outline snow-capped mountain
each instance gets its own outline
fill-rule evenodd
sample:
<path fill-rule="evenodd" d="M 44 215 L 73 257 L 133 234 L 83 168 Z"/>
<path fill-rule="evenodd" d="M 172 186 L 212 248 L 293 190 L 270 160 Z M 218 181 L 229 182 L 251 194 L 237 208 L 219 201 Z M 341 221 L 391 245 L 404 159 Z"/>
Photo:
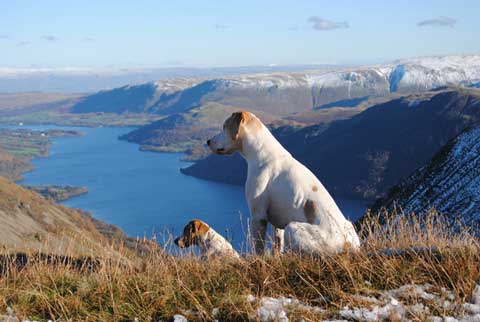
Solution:
<path fill-rule="evenodd" d="M 398 60 L 391 64 L 349 68 L 338 68 L 310 71 L 302 73 L 289 73 L 242 75 L 220 79 L 223 85 L 227 87 L 290 88 L 305 86 L 315 88 L 346 86 L 368 87 L 377 84 L 382 80 L 389 82 L 391 91 L 398 91 L 409 88 L 414 88 L 420 91 L 451 84 L 472 83 L 480 79 L 480 55 L 470 55 L 468 56 L 439 56 Z"/>
<path fill-rule="evenodd" d="M 478 228 L 480 223 L 480 126 L 465 131 L 447 144 L 432 159 L 428 164 L 418 169 L 409 177 L 394 188 L 386 200 L 377 204 L 391 208 L 398 205 L 406 213 L 414 212 L 419 215 L 425 214 L 432 206 L 442 213 L 452 218 L 460 219 L 473 227 Z"/>
<path fill-rule="evenodd" d="M 369 98 L 387 96 L 393 93 L 405 94 L 422 92 L 446 85 L 463 85 L 470 86 L 480 82 L 480 55 L 467 55 L 463 56 L 445 56 L 418 58 L 397 61 L 389 64 L 357 67 L 334 67 L 304 72 L 262 73 L 239 75 L 209 79 L 192 79 L 184 78 L 163 80 L 134 86 L 126 86 L 108 91 L 103 91 L 88 97 L 76 105 L 73 110 L 78 113 L 91 112 L 145 112 L 167 114 L 182 112 L 209 102 L 215 102 L 227 105 L 263 111 L 281 116 L 312 109 L 339 106 L 353 106 Z"/>

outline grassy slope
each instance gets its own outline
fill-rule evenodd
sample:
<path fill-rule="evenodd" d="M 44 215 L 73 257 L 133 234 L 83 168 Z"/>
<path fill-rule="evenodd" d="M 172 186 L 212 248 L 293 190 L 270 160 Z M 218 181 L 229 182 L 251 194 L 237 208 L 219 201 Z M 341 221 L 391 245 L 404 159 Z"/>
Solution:
<path fill-rule="evenodd" d="M 97 230 L 92 222 L 87 220 L 75 211 L 46 200 L 38 194 L 4 179 L 0 177 L 0 243 L 9 249 L 19 251 L 33 249 L 56 253 L 66 253 L 79 254 L 93 252 L 106 253 L 103 243 L 107 241 Z"/>
<path fill-rule="evenodd" d="M 385 290 L 393 289 L 406 284 L 431 284 L 433 294 L 443 294 L 442 288 L 453 291 L 458 302 L 468 300 L 476 283 L 480 277 L 480 255 L 479 240 L 466 234 L 453 235 L 431 217 L 422 223 L 404 220 L 382 228 L 373 221 L 364 222 L 362 229 L 363 249 L 357 253 L 348 252 L 319 258 L 306 255 L 290 254 L 279 256 L 250 256 L 241 262 L 230 262 L 224 258 L 203 262 L 194 257 L 188 256 L 181 258 L 168 255 L 161 250 L 146 257 L 131 257 L 131 266 L 120 265 L 104 260 L 99 271 L 80 271 L 67 267 L 54 267 L 40 263 L 28 267 L 19 272 L 14 270 L 0 281 L 0 311 L 5 311 L 9 305 L 20 318 L 86 321 L 133 321 L 135 317 L 142 321 L 168 320 L 177 312 L 186 315 L 190 321 L 214 321 L 212 312 L 215 307 L 220 310 L 216 318 L 222 321 L 256 321 L 258 303 L 247 302 L 246 295 L 251 294 L 258 298 L 265 296 L 277 297 L 282 296 L 293 297 L 308 304 L 322 307 L 322 311 L 291 310 L 289 314 L 290 321 L 318 321 L 324 319 L 338 318 L 338 311 L 345 306 L 371 306 L 359 295 L 376 296 Z M 423 303 L 435 315 L 463 314 L 461 305 L 447 311 L 438 302 L 425 300 L 413 294 L 404 301 L 411 303 Z M 385 254 L 383 250 L 387 248 L 408 248 L 419 247 L 435 247 L 437 251 L 417 253 L 413 251 L 394 256 Z M 410 310 L 407 314 L 412 321 L 423 321 L 427 317 Z"/>
<path fill-rule="evenodd" d="M 0 146 L 0 176 L 1 176 L 13 181 L 18 180 L 21 178 L 20 174 L 24 172 L 31 170 L 32 166 L 25 158 L 19 158 L 14 156 L 10 153 Z"/>

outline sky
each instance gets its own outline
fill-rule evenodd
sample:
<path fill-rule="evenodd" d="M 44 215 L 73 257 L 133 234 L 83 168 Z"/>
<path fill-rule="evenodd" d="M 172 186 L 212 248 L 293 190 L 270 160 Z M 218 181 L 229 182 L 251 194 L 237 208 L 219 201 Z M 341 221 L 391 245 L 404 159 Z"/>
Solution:
<path fill-rule="evenodd" d="M 480 53 L 480 0 L 447 1 L 443 0 L 394 1 L 386 0 L 355 0 L 239 1 L 139 0 L 67 1 L 63 0 L 5 1 L 0 2 L 0 67 L 23 68 L 148 68 L 171 67 L 202 67 L 315 64 L 351 64 L 385 62 L 399 58 L 433 55 Z"/>

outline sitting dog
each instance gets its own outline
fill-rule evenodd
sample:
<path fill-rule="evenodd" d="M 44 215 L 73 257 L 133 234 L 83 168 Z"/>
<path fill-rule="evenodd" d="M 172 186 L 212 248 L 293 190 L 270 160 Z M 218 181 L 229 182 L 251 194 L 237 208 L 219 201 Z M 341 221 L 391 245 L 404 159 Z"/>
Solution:
<path fill-rule="evenodd" d="M 233 258 L 240 258 L 239 254 L 235 251 L 230 243 L 223 237 L 201 220 L 192 220 L 184 227 L 183 234 L 174 240 L 174 243 L 181 248 L 187 248 L 193 245 L 196 245 L 200 251 L 202 259 L 206 259 L 218 256 L 225 256 Z"/>
<path fill-rule="evenodd" d="M 247 180 L 245 186 L 246 197 L 251 213 L 252 229 L 256 253 L 261 255 L 264 251 L 265 245 L 266 226 L 268 222 L 275 228 L 276 242 L 281 243 L 283 235 L 281 230 L 293 222 L 307 223 L 318 226 L 317 233 L 321 233 L 324 246 L 329 249 L 341 250 L 348 243 L 354 248 L 358 248 L 360 243 L 353 226 L 343 215 L 333 199 L 315 175 L 302 164 L 295 159 L 291 155 L 274 137 L 268 129 L 254 114 L 244 111 L 234 113 L 224 122 L 223 132 L 206 142 L 213 153 L 221 155 L 228 155 L 237 151 L 244 157 L 248 164 Z"/>

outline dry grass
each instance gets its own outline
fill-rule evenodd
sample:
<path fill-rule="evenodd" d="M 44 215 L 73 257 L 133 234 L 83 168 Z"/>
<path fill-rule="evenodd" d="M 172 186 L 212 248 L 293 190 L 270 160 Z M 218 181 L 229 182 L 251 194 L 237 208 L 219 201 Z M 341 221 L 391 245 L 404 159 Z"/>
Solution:
<path fill-rule="evenodd" d="M 279 297 L 283 296 L 296 298 L 308 304 L 324 307 L 327 312 L 292 312 L 288 317 L 294 321 L 301 317 L 307 321 L 316 321 L 330 316 L 346 305 L 354 305 L 360 303 L 355 294 L 372 295 L 407 284 L 432 284 L 435 290 L 446 288 L 453 291 L 461 301 L 469 297 L 475 284 L 480 279 L 480 250 L 479 241 L 468 233 L 450 233 L 442 221 L 433 213 L 420 222 L 412 218 L 399 220 L 382 228 L 374 218 L 368 218 L 362 223 L 363 249 L 358 253 L 348 252 L 337 255 L 318 257 L 295 254 L 286 254 L 279 256 L 247 256 L 243 262 L 231 262 L 219 258 L 204 263 L 191 255 L 181 257 L 169 255 L 161 249 L 143 257 L 129 256 L 129 262 L 102 259 L 100 268 L 94 271 L 58 265 L 54 266 L 40 262 L 32 264 L 21 270 L 10 268 L 0 280 L 0 312 L 4 312 L 10 306 L 19 317 L 41 320 L 68 321 L 133 321 L 136 316 L 141 321 L 169 320 L 174 314 L 181 313 L 188 317 L 190 321 L 213 321 L 212 310 L 217 307 L 220 312 L 216 318 L 221 321 L 256 321 L 256 306 L 246 301 L 246 295 Z M 391 255 L 384 254 L 387 248 L 411 249 L 401 254 Z M 431 311 L 440 315 L 446 313 L 432 303 Z M 420 251 L 416 247 L 427 247 Z"/>

